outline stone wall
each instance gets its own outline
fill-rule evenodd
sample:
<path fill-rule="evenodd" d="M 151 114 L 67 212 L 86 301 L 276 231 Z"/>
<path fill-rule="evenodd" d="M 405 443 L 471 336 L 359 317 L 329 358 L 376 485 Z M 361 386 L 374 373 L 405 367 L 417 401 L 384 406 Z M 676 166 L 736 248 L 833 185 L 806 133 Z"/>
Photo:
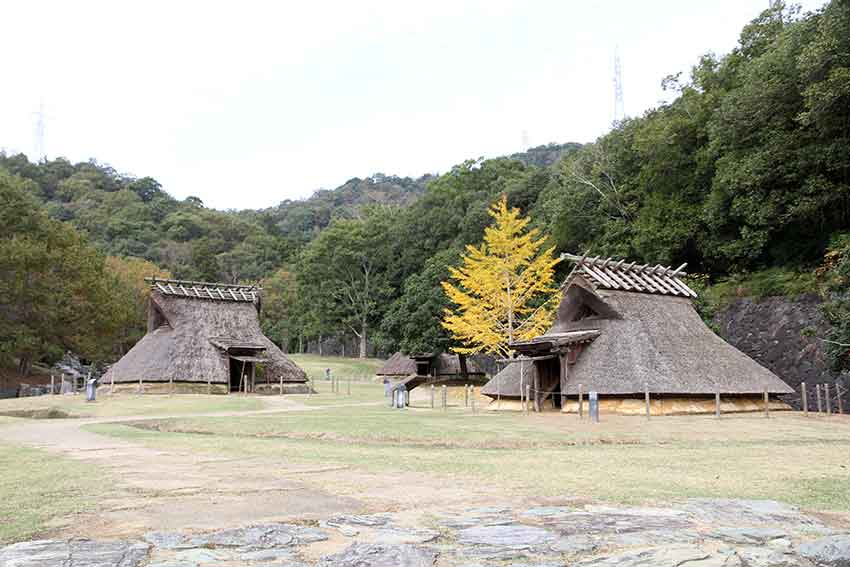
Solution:
<path fill-rule="evenodd" d="M 830 327 L 819 310 L 821 300 L 816 294 L 793 297 L 772 297 L 760 299 L 744 298 L 737 299 L 716 315 L 714 321 L 722 337 L 730 343 L 775 373 L 799 392 L 799 385 L 804 381 L 807 385 L 810 409 L 815 404 L 814 384 L 828 382 L 833 393 L 836 380 L 840 381 L 846 390 L 848 383 L 847 377 L 842 378 L 829 370 L 824 350 L 818 338 L 826 336 Z M 787 397 L 786 401 L 795 407 L 799 407 L 800 394 Z M 845 411 L 850 413 L 850 396 L 846 392 L 843 398 Z"/>

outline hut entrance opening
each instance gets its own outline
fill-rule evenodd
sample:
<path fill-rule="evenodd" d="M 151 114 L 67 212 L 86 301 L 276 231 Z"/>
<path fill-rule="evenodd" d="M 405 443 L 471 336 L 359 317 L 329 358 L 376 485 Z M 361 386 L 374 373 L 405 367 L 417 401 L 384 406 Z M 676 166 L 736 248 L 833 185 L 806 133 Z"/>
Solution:
<path fill-rule="evenodd" d="M 537 383 L 534 387 L 538 392 L 541 407 L 547 399 L 551 398 L 554 408 L 561 408 L 561 392 L 560 363 L 558 357 L 550 357 L 542 360 L 535 361 L 537 375 L 536 379 Z"/>
<path fill-rule="evenodd" d="M 265 362 L 265 359 L 254 356 L 243 356 L 231 355 L 229 358 L 229 392 L 253 392 L 254 390 L 258 364 Z"/>

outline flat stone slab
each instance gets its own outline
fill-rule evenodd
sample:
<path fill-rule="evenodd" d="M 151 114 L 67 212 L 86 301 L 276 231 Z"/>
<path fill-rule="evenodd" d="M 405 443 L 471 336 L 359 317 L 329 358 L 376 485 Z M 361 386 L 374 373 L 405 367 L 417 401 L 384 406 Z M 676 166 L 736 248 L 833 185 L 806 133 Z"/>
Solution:
<path fill-rule="evenodd" d="M 557 535 L 550 531 L 543 528 L 516 523 L 511 524 L 482 526 L 466 528 L 458 532 L 458 542 L 462 545 L 479 545 L 495 547 L 522 548 L 527 548 L 550 544 L 557 539 Z"/>
<path fill-rule="evenodd" d="M 150 545 L 144 542 L 124 541 L 98 541 L 82 539 L 73 540 L 40 540 L 17 543 L 0 549 L 0 566 L 5 567 L 139 567 L 148 557 Z"/>
<path fill-rule="evenodd" d="M 722 527 L 710 533 L 709 536 L 734 544 L 763 544 L 769 541 L 784 538 L 788 533 L 784 530 L 776 528 L 762 527 L 736 528 Z"/>
<path fill-rule="evenodd" d="M 618 553 L 576 563 L 577 567 L 678 567 L 682 565 L 708 567 L 715 564 L 719 566 L 727 565 L 726 561 L 728 557 L 722 557 L 720 563 L 709 553 L 696 546 L 690 545 L 673 545 L 623 553 Z"/>
<path fill-rule="evenodd" d="M 394 545 L 354 543 L 340 553 L 324 557 L 318 565 L 322 567 L 432 567 L 437 557 L 437 552 L 429 549 L 411 545 Z"/>
<path fill-rule="evenodd" d="M 801 544 L 797 550 L 800 555 L 805 558 L 820 566 L 835 567 L 850 567 L 850 535 L 836 535 L 818 539 Z"/>

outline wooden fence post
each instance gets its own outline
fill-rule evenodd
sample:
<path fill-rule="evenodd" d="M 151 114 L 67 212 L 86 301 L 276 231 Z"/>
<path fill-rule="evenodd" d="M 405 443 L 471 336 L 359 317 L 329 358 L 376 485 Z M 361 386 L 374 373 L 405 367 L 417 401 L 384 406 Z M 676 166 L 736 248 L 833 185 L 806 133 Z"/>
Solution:
<path fill-rule="evenodd" d="M 114 395 L 114 373 L 111 373 L 110 376 L 110 395 Z"/>
<path fill-rule="evenodd" d="M 50 381 L 51 387 L 51 392 L 50 390 L 51 395 L 55 395 L 55 381 L 54 374 L 51 373 L 51 383 Z"/>
<path fill-rule="evenodd" d="M 842 394 L 843 394 L 840 382 L 836 379 L 835 388 L 836 392 L 837 404 L 838 413 L 843 415 L 844 411 L 843 410 L 843 405 Z"/>
<path fill-rule="evenodd" d="M 469 385 L 465 383 L 464 388 L 464 397 L 465 407 L 468 407 L 469 403 Z"/>
<path fill-rule="evenodd" d="M 283 396 L 284 392 L 283 382 L 283 378 L 282 374 L 279 378 L 279 395 Z"/>
<path fill-rule="evenodd" d="M 822 413 L 822 402 L 821 389 L 820 384 L 816 384 L 817 409 L 818 413 L 818 414 Z"/>
<path fill-rule="evenodd" d="M 801 398 L 802 408 L 804 415 L 804 417 L 808 417 L 807 389 L 805 381 L 801 383 L 801 393 Z"/>
<path fill-rule="evenodd" d="M 431 383 L 430 388 L 430 401 L 431 409 L 435 409 L 435 385 Z"/>
<path fill-rule="evenodd" d="M 140 376 L 139 381 L 138 389 L 138 393 L 140 396 L 143 392 L 142 379 Z"/>
<path fill-rule="evenodd" d="M 174 393 L 174 386 L 173 377 L 170 377 L 169 382 L 169 387 L 170 385 L 169 391 L 169 395 L 173 395 Z"/>
<path fill-rule="evenodd" d="M 447 387 L 444 383 L 444 385 L 442 385 L 442 405 L 443 411 L 447 411 Z"/>
<path fill-rule="evenodd" d="M 207 384 L 207 394 L 210 395 L 211 395 L 211 378 L 208 377 Z M 229 392 L 229 387 L 230 387 L 228 383 L 228 394 Z"/>
<path fill-rule="evenodd" d="M 583 420 L 583 399 L 582 384 L 578 384 L 578 410 L 579 418 Z"/>
<path fill-rule="evenodd" d="M 475 414 L 477 410 L 476 409 L 476 402 L 475 391 L 474 386 L 472 386 L 471 391 L 471 396 L 472 394 L 471 401 L 472 413 Z"/>
<path fill-rule="evenodd" d="M 529 412 L 529 405 L 531 386 L 530 384 L 526 384 L 525 402 L 523 404 L 524 412 L 527 416 Z"/>
<path fill-rule="evenodd" d="M 770 417 L 769 412 L 769 397 L 767 389 L 765 388 L 763 393 L 764 405 L 765 418 L 769 418 Z"/>
<path fill-rule="evenodd" d="M 832 411 L 831 410 L 830 389 L 828 383 L 824 383 L 824 392 L 826 411 L 826 415 L 831 415 Z"/>
<path fill-rule="evenodd" d="M 721 415 L 720 396 L 720 392 L 716 390 L 715 397 L 715 417 L 719 419 Z"/>
<path fill-rule="evenodd" d="M 646 415 L 646 419 L 649 420 L 650 418 L 651 409 L 650 400 L 650 393 L 648 384 L 646 384 L 645 387 L 645 397 Z"/>

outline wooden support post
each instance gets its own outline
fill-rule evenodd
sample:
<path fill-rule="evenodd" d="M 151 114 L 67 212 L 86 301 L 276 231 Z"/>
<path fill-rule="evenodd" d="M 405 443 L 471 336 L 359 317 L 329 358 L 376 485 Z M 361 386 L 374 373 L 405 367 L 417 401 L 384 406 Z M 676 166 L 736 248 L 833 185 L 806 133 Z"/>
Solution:
<path fill-rule="evenodd" d="M 529 407 L 531 391 L 531 385 L 527 383 L 526 388 L 525 401 L 523 405 L 524 407 L 524 413 L 527 415 L 529 412 Z"/>
<path fill-rule="evenodd" d="M 283 396 L 284 392 L 283 382 L 283 378 L 282 374 L 279 378 L 279 395 Z"/>
<path fill-rule="evenodd" d="M 138 393 L 140 396 L 143 392 L 142 379 L 140 376 L 139 381 L 138 389 Z"/>
<path fill-rule="evenodd" d="M 805 382 L 801 382 L 801 400 L 802 408 L 804 415 L 804 417 L 808 417 L 808 410 L 807 391 L 807 387 Z"/>
<path fill-rule="evenodd" d="M 536 364 L 532 366 L 533 381 L 534 399 L 533 407 L 535 412 L 542 412 L 542 407 L 540 396 L 540 391 L 541 389 L 539 371 Z"/>
<path fill-rule="evenodd" d="M 54 374 L 51 374 L 51 395 L 55 395 L 55 379 Z"/>
<path fill-rule="evenodd" d="M 650 393 L 648 384 L 646 385 L 645 386 L 645 395 L 646 417 L 648 421 L 650 418 L 651 410 L 650 397 Z"/>
<path fill-rule="evenodd" d="M 114 373 L 111 373 L 110 376 L 110 395 L 114 395 Z"/>
<path fill-rule="evenodd" d="M 721 415 L 720 397 L 720 393 L 718 390 L 715 394 L 715 417 L 719 419 Z"/>
<path fill-rule="evenodd" d="M 821 388 L 820 384 L 816 384 L 816 386 L 817 410 L 818 414 L 822 413 L 823 409 L 822 403 Z"/>
<path fill-rule="evenodd" d="M 842 389 L 839 381 L 836 379 L 835 388 L 836 392 L 837 404 L 838 413 L 843 415 L 844 411 L 843 410 Z"/>
<path fill-rule="evenodd" d="M 468 407 L 469 403 L 469 385 L 465 383 L 464 390 L 464 403 L 465 407 Z"/>
<path fill-rule="evenodd" d="M 247 396 L 248 390 L 248 375 L 246 374 L 244 375 L 243 376 L 243 394 Z"/>
<path fill-rule="evenodd" d="M 207 394 L 210 395 L 211 395 L 211 380 L 208 376 L 207 385 Z M 229 381 L 227 387 L 229 394 L 229 387 L 230 389 Z"/>
<path fill-rule="evenodd" d="M 764 407 L 765 418 L 769 418 L 770 417 L 769 412 L 769 397 L 767 389 L 765 388 L 763 393 Z"/>
<path fill-rule="evenodd" d="M 170 377 L 169 382 L 169 395 L 173 395 L 174 393 L 174 386 L 173 377 Z"/>
<path fill-rule="evenodd" d="M 829 383 L 824 383 L 823 388 L 824 386 L 824 392 L 825 404 L 826 414 L 831 416 L 832 411 L 831 407 L 830 390 Z"/>
<path fill-rule="evenodd" d="M 582 384 L 578 384 L 578 410 L 579 418 L 583 420 L 583 399 Z"/>
<path fill-rule="evenodd" d="M 430 386 L 430 401 L 431 409 L 435 409 L 435 385 L 432 383 Z"/>
<path fill-rule="evenodd" d="M 442 405 L 443 411 L 447 411 L 447 386 L 444 384 L 442 387 Z"/>

